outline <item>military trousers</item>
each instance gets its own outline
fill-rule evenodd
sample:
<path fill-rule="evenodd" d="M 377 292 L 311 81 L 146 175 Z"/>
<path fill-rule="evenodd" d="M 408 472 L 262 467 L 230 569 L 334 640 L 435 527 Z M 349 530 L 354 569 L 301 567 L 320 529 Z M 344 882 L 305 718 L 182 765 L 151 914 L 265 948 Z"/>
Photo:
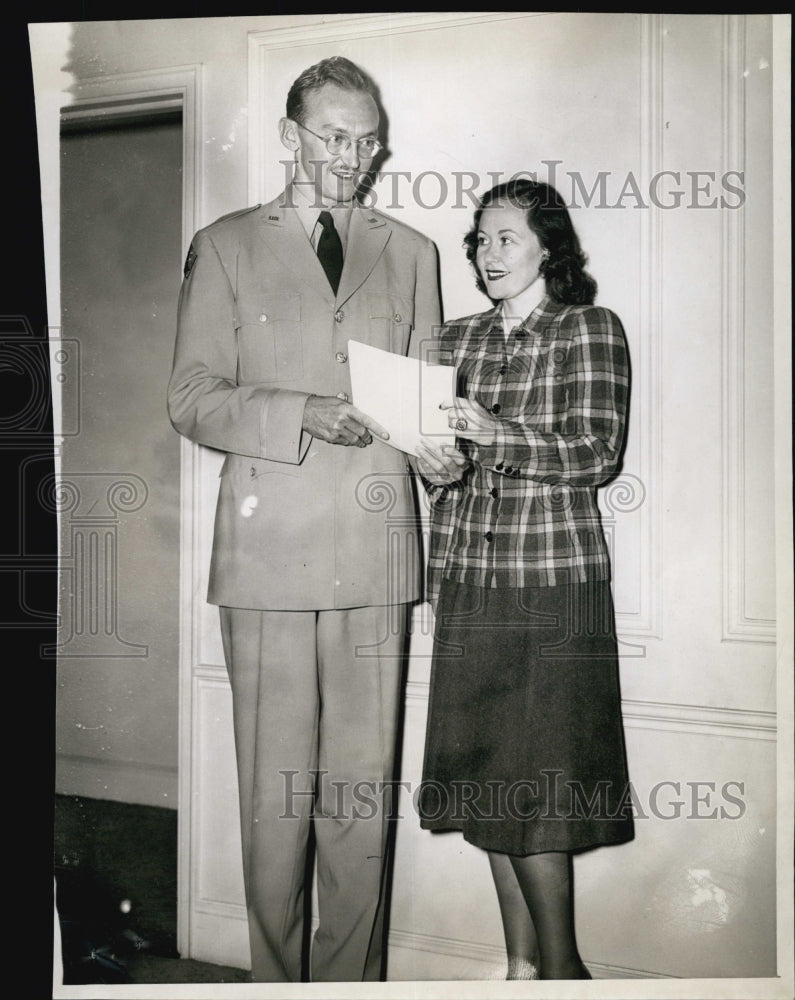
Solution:
<path fill-rule="evenodd" d="M 254 982 L 300 982 L 309 964 L 311 981 L 378 981 L 382 975 L 385 897 L 395 749 L 403 676 L 407 605 L 317 611 L 264 611 L 221 607 L 222 639 L 232 692 L 244 875 Z M 318 925 L 311 944 L 310 962 L 304 952 L 308 846 L 311 830 L 315 839 Z"/>

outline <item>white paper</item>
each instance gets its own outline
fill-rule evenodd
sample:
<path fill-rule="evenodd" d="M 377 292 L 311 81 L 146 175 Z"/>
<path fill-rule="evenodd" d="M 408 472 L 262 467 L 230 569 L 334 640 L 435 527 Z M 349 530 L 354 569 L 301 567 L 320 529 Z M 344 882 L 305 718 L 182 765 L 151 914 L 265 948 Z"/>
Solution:
<path fill-rule="evenodd" d="M 455 393 L 455 367 L 434 365 L 419 360 L 391 353 L 351 339 L 348 345 L 353 404 L 384 427 L 390 435 L 387 443 L 403 451 L 416 455 L 416 448 L 422 437 L 431 438 L 437 443 L 455 444 L 455 432 L 448 427 L 449 411 L 439 409 L 440 402 L 453 400 Z"/>

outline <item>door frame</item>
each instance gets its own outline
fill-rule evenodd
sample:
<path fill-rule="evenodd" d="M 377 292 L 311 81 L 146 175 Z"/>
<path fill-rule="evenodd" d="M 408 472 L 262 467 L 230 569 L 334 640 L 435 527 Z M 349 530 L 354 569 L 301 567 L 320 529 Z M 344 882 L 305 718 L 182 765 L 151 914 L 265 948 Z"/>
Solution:
<path fill-rule="evenodd" d="M 72 88 L 73 100 L 59 110 L 61 123 L 102 123 L 117 118 L 136 117 L 182 109 L 182 188 L 181 243 L 183 255 L 198 224 L 202 171 L 201 98 L 202 67 L 196 64 L 154 70 L 83 79 Z M 178 768 L 178 849 L 177 949 L 182 955 L 190 955 L 190 916 L 192 843 L 191 772 L 192 665 L 194 658 L 196 616 L 193 599 L 194 560 L 198 482 L 195 446 L 181 437 L 180 469 L 180 570 Z M 56 461 L 63 440 L 59 435 L 60 383 L 53 380 Z M 50 323 L 56 315 L 55 333 L 61 330 L 59 270 L 55 272 L 58 310 L 50 312 Z M 58 345 L 51 326 L 51 352 Z M 175 282 L 179 282 L 181 275 L 175 272 Z"/>

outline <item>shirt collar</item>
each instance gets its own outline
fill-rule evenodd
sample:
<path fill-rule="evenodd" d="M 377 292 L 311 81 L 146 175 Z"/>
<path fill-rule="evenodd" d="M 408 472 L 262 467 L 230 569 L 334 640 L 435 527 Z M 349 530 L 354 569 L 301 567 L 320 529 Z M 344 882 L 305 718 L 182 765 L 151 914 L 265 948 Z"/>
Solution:
<path fill-rule="evenodd" d="M 532 294 L 529 298 L 530 310 L 524 317 L 511 316 L 504 300 L 499 307 L 504 331 L 506 335 L 517 326 L 527 329 L 528 322 L 539 307 L 548 297 L 546 293 L 546 287 L 543 277 L 535 282 L 531 287 Z"/>
<path fill-rule="evenodd" d="M 311 238 L 321 210 L 329 210 L 334 213 L 335 223 L 343 216 L 346 223 L 349 218 L 354 204 L 353 200 L 347 203 L 332 203 L 318 197 L 314 184 L 293 182 L 291 188 L 294 196 L 287 202 L 293 204 L 307 236 Z"/>

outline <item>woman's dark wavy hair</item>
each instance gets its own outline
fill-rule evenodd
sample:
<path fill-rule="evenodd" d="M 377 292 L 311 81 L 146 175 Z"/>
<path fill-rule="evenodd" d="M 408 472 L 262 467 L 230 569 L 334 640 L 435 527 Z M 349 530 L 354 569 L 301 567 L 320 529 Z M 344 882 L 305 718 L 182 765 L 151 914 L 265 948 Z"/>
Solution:
<path fill-rule="evenodd" d="M 474 270 L 478 289 L 488 295 L 476 263 L 479 227 L 483 210 L 495 202 L 506 201 L 526 211 L 527 224 L 549 255 L 539 268 L 540 275 L 545 279 L 547 293 L 557 302 L 568 305 L 592 305 L 597 291 L 597 283 L 584 269 L 587 259 L 581 248 L 567 208 L 557 190 L 550 185 L 525 178 L 518 178 L 494 187 L 482 197 L 474 215 L 473 226 L 464 239 L 466 255 Z"/>

